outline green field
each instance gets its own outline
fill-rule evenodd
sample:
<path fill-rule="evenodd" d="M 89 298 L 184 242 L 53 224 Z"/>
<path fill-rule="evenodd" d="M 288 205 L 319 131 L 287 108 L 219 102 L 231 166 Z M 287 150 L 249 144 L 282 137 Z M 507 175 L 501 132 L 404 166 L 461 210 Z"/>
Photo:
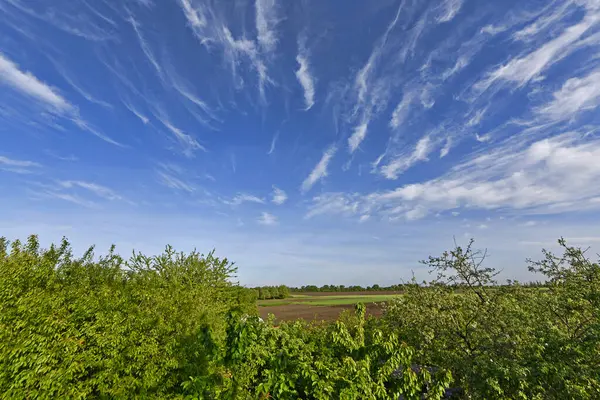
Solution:
<path fill-rule="evenodd" d="M 263 307 L 288 305 L 293 304 L 297 304 L 317 306 L 346 305 L 350 305 L 360 303 L 372 303 L 389 301 L 389 300 L 398 296 L 397 294 L 385 294 L 377 295 L 334 295 L 328 296 L 293 295 L 289 298 L 283 299 L 265 300 L 261 300 L 257 302 L 258 305 Z"/>

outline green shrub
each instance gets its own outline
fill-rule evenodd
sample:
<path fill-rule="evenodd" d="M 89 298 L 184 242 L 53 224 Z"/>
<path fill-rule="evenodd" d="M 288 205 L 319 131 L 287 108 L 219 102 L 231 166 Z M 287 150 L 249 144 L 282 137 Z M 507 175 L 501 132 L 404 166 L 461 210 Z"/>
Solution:
<path fill-rule="evenodd" d="M 92 248 L 82 258 L 74 259 L 66 239 L 59 247 L 41 250 L 35 236 L 31 236 L 26 244 L 16 241 L 10 247 L 4 238 L 0 243 L 0 391 L 4 398 L 88 398 L 103 397 L 122 398 L 139 396 L 166 397 L 181 390 L 180 385 L 190 374 L 206 368 L 206 354 L 196 346 L 195 339 L 201 330 L 210 329 L 215 340 L 224 340 L 227 314 L 234 306 L 249 312 L 255 307 L 244 291 L 229 281 L 236 269 L 225 259 L 216 258 L 213 253 L 203 256 L 195 252 L 188 255 L 175 253 L 169 246 L 162 255 L 150 258 L 136 253 L 127 263 L 111 249 L 109 255 L 94 262 Z"/>
<path fill-rule="evenodd" d="M 482 266 L 485 255 L 472 250 L 471 244 L 465 249 L 459 247 L 436 258 L 431 258 L 425 262 L 437 275 L 437 279 L 427 286 L 414 284 L 406 289 L 405 295 L 389 302 L 383 322 L 416 349 L 418 362 L 448 369 L 467 398 L 482 399 L 600 399 L 600 292 L 600 267 L 586 258 L 581 250 L 569 247 L 561 240 L 565 253 L 561 258 L 546 252 L 542 262 L 529 262 L 533 271 L 543 273 L 548 279 L 548 291 L 537 288 L 526 288 L 516 283 L 494 288 L 496 271 Z"/>

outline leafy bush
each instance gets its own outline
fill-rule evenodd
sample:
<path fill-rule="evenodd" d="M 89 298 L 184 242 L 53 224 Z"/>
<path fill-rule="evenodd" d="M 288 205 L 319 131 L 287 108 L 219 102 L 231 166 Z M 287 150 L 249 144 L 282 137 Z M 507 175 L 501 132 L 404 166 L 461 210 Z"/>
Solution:
<path fill-rule="evenodd" d="M 306 398 L 388 399 L 401 394 L 406 398 L 418 398 L 426 388 L 430 398 L 439 398 L 449 379 L 449 374 L 439 372 L 434 377 L 426 370 L 411 370 L 412 349 L 395 336 L 375 328 L 364 320 L 364 307 L 359 307 L 358 315 L 332 325 L 285 324 L 276 328 L 271 321 L 265 324 L 256 317 L 255 291 L 239 287 L 231 281 L 235 268 L 228 260 L 209 255 L 176 253 L 169 247 L 158 257 L 135 254 L 126 262 L 111 249 L 108 255 L 95 261 L 92 247 L 80 258 L 74 258 L 67 240 L 46 250 L 40 248 L 37 238 L 31 235 L 27 243 L 0 241 L 0 397 L 10 399 L 160 398 L 239 399 L 275 397 L 279 399 Z"/>
<path fill-rule="evenodd" d="M 211 353 L 215 367 L 214 374 L 193 377 L 183 385 L 195 398 L 220 399 L 257 398 L 299 399 L 399 399 L 441 398 L 451 378 L 449 373 L 441 370 L 432 375 L 427 369 L 412 368 L 412 358 L 413 350 L 394 335 L 382 331 L 365 319 L 365 307 L 358 304 L 356 315 L 346 317 L 346 321 L 328 325 L 310 324 L 303 322 L 285 323 L 278 327 L 272 325 L 272 320 L 265 324 L 255 318 L 243 320 L 236 314 L 231 315 L 226 345 Z M 200 341 L 213 342 L 210 337 L 205 337 Z"/>
<path fill-rule="evenodd" d="M 427 285 L 413 285 L 407 289 L 406 294 L 388 305 L 383 323 L 416 349 L 418 362 L 449 369 L 466 397 L 481 399 L 597 399 L 600 395 L 600 267 L 586 258 L 580 249 L 569 247 L 561 240 L 565 255 L 558 257 L 544 250 L 545 259 L 530 263 L 531 270 L 544 274 L 548 280 L 547 288 L 526 288 L 516 283 L 500 287 L 494 287 L 496 271 L 482 266 L 486 254 L 472 250 L 472 241 L 466 249 L 459 247 L 438 257 L 425 261 L 437 275 L 437 279 Z"/>
<path fill-rule="evenodd" d="M 272 318 L 265 322 L 257 317 L 256 290 L 243 288 L 232 280 L 237 269 L 228 260 L 209 255 L 176 253 L 170 246 L 160 256 L 150 257 L 135 253 L 127 262 L 113 251 L 95 260 L 92 247 L 80 258 L 74 258 L 67 241 L 44 251 L 34 235 L 25 243 L 0 240 L 0 398 L 13 399 L 159 398 L 169 399 L 437 399 L 448 396 L 447 387 L 452 383 L 454 397 L 472 399 L 600 399 L 600 266 L 586 258 L 584 252 L 560 242 L 565 254 L 559 257 L 545 251 L 542 261 L 529 261 L 530 269 L 545 276 L 545 284 L 526 287 L 516 283 L 498 285 L 495 281 L 496 271 L 483 266 L 486 254 L 460 247 L 426 261 L 437 278 L 425 285 L 405 285 L 405 294 L 387 305 L 383 319 L 366 318 L 364 305 L 358 305 L 355 313 L 346 312 L 333 324 L 294 322 L 275 326 Z M 276 294 L 286 293 L 279 286 Z"/>
<path fill-rule="evenodd" d="M 0 391 L 4 398 L 86 398 L 105 397 L 122 398 L 138 396 L 164 397 L 180 390 L 180 385 L 189 375 L 207 367 L 206 353 L 198 352 L 195 341 L 199 331 L 210 329 L 215 340 L 225 340 L 226 315 L 234 306 L 251 313 L 254 307 L 244 290 L 228 281 L 236 269 L 225 259 L 219 259 L 211 253 L 205 257 L 195 252 L 188 255 L 175 253 L 169 246 L 162 255 L 150 258 L 136 253 L 127 263 L 111 249 L 109 255 L 94 263 L 92 247 L 82 258 L 74 259 L 66 239 L 60 246 L 41 250 L 36 237 L 32 235 L 27 243 L 0 241 Z"/>

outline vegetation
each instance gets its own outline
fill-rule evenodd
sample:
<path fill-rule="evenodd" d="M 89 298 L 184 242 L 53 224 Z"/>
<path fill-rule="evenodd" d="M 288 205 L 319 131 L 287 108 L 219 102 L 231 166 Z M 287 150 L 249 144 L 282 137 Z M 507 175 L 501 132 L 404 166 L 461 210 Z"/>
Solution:
<path fill-rule="evenodd" d="M 274 306 L 294 304 L 299 304 L 315 306 L 342 305 L 352 305 L 360 303 L 366 304 L 369 303 L 374 303 L 385 302 L 394 298 L 398 295 L 388 294 L 367 294 L 369 295 L 335 296 L 337 295 L 319 296 L 308 296 L 298 297 L 292 296 L 283 300 L 273 300 L 259 301 L 257 305 L 264 306 Z"/>
<path fill-rule="evenodd" d="M 425 365 L 434 365 L 452 371 L 455 384 L 463 390 L 465 397 L 484 399 L 600 399 L 600 276 L 600 266 L 586 258 L 582 250 L 570 247 L 561 239 L 564 255 L 559 257 L 545 250 L 542 261 L 528 261 L 530 270 L 544 275 L 548 281 L 546 291 L 523 287 L 517 282 L 493 289 L 497 272 L 483 266 L 485 253 L 474 251 L 471 242 L 467 248 L 459 247 L 438 257 L 431 257 L 425 262 L 438 277 L 427 286 L 414 284 L 406 290 L 404 295 L 389 303 L 382 322 L 392 331 L 415 348 L 417 362 Z"/>
<path fill-rule="evenodd" d="M 290 291 L 288 287 L 284 285 L 278 286 L 268 286 L 258 287 L 254 288 L 254 291 L 258 300 L 283 299 L 290 297 Z"/>
<path fill-rule="evenodd" d="M 404 286 L 403 284 L 399 284 L 387 286 L 381 286 L 377 284 L 372 285 L 374 286 L 369 286 L 363 287 L 359 285 L 346 286 L 344 285 L 324 285 L 320 287 L 313 285 L 307 285 L 299 287 L 289 287 L 290 292 L 353 292 L 376 291 L 402 291 Z"/>
<path fill-rule="evenodd" d="M 150 257 L 135 253 L 127 262 L 113 251 L 95 260 L 92 248 L 80 258 L 73 257 L 67 241 L 43 250 L 34 235 L 25 243 L 0 240 L 0 399 L 164 398 L 169 399 L 411 399 L 452 397 L 476 399 L 600 399 L 600 266 L 587 258 L 584 251 L 568 246 L 561 240 L 565 255 L 559 256 L 544 251 L 542 261 L 529 261 L 529 268 L 545 277 L 544 290 L 515 283 L 497 285 L 495 271 L 484 266 L 485 253 L 461 247 L 426 260 L 436 279 L 423 285 L 413 282 L 403 288 L 404 294 L 388 300 L 383 318 L 365 318 L 365 306 L 358 304 L 354 313 L 343 313 L 335 323 L 284 323 L 275 327 L 273 320 L 261 321 L 257 316 L 257 290 L 241 288 L 235 281 L 235 265 L 214 255 L 176 253 L 170 246 L 160 256 Z"/>
<path fill-rule="evenodd" d="M 194 252 L 188 255 L 176 253 L 169 247 L 158 257 L 135 254 L 126 262 L 112 250 L 95 262 L 92 248 L 81 258 L 74 258 L 67 241 L 46 250 L 40 248 L 37 238 L 33 236 L 24 244 L 0 239 L 0 397 L 8 399 L 160 398 L 219 399 L 275 398 L 282 399 L 341 398 L 350 399 L 399 397 L 416 398 L 427 388 L 431 398 L 439 398 L 449 379 L 449 374 L 441 371 L 434 376 L 426 370 L 411 370 L 413 350 L 393 334 L 385 333 L 364 318 L 364 308 L 358 307 L 357 315 L 331 325 L 285 324 L 276 328 L 271 322 L 263 323 L 257 318 L 254 292 L 230 282 L 236 268 L 227 260 Z"/>

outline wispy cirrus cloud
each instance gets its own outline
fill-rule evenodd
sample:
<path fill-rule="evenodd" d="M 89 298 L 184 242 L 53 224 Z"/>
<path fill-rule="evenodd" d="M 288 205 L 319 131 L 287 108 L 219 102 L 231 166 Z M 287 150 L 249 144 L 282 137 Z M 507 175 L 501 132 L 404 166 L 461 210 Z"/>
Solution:
<path fill-rule="evenodd" d="M 437 21 L 441 23 L 450 21 L 457 15 L 461 8 L 464 0 L 445 0 L 440 7 L 441 9 L 440 15 L 437 17 Z"/>
<path fill-rule="evenodd" d="M 245 193 L 238 193 L 237 195 L 230 200 L 224 200 L 223 202 L 228 205 L 237 206 L 247 202 L 251 203 L 264 204 L 265 200 L 257 196 Z"/>
<path fill-rule="evenodd" d="M 183 130 L 173 125 L 166 117 L 160 116 L 156 118 L 158 118 L 161 122 L 172 134 L 177 140 L 183 149 L 183 154 L 189 157 L 193 157 L 195 151 L 200 150 L 206 152 L 206 148 L 199 143 L 194 137 L 186 133 Z"/>
<path fill-rule="evenodd" d="M 523 86 L 539 75 L 543 71 L 549 67 L 562 59 L 579 47 L 573 45 L 589 30 L 600 23 L 600 14 L 596 11 L 590 11 L 585 15 L 581 21 L 568 27 L 557 37 L 549 41 L 539 48 L 527 54 L 513 59 L 489 73 L 488 77 L 478 82 L 475 86 L 475 90 L 485 90 L 496 82 L 511 82 L 519 86 Z"/>
<path fill-rule="evenodd" d="M 276 31 L 275 31 L 278 21 L 276 0 L 255 0 L 255 14 L 256 18 L 255 21 L 258 34 L 257 37 L 258 42 L 262 49 L 267 52 L 271 52 L 275 50 L 278 40 Z"/>
<path fill-rule="evenodd" d="M 600 179 L 600 165 L 592 160 L 600 158 L 600 143 L 580 133 L 572 132 L 555 137 L 538 140 L 528 144 L 510 141 L 490 153 L 476 156 L 465 162 L 456 166 L 448 173 L 438 178 L 419 183 L 404 185 L 394 190 L 365 194 L 327 193 L 313 198 L 313 203 L 305 216 L 310 217 L 322 214 L 334 214 L 352 216 L 377 213 L 392 219 L 399 217 L 408 220 L 418 219 L 433 213 L 460 209 L 501 210 L 525 215 L 542 214 L 556 214 L 565 212 L 600 209 L 600 188 L 593 183 Z"/>
<path fill-rule="evenodd" d="M 101 205 L 100 200 L 125 202 L 131 205 L 135 205 L 135 203 L 127 199 L 108 187 L 98 184 L 94 182 L 77 180 L 65 180 L 61 181 L 57 181 L 51 184 L 41 183 L 34 184 L 30 192 L 34 198 L 48 198 L 61 200 L 73 203 L 82 206 L 90 208 L 97 208 Z"/>
<path fill-rule="evenodd" d="M 288 197 L 285 191 L 281 189 L 274 185 L 273 184 L 272 200 L 271 200 L 274 204 L 278 205 L 282 205 L 283 204 L 287 201 Z"/>
<path fill-rule="evenodd" d="M 433 149 L 433 144 L 431 138 L 429 136 L 425 136 L 418 141 L 413 151 L 407 155 L 401 155 L 393 159 L 387 164 L 381 167 L 380 172 L 388 179 L 397 179 L 399 175 L 403 173 L 415 164 L 419 162 L 428 160 L 428 156 Z"/>
<path fill-rule="evenodd" d="M 21 70 L 18 65 L 0 53 L 0 82 L 10 87 L 20 94 L 36 100 L 43 108 L 49 112 L 66 118 L 81 129 L 89 132 L 107 142 L 118 146 L 122 145 L 104 134 L 84 120 L 79 114 L 79 110 L 60 94 L 58 90 L 45 83 L 29 72 Z"/>
<path fill-rule="evenodd" d="M 60 181 L 59 186 L 66 189 L 76 188 L 80 188 L 90 192 L 97 196 L 111 201 L 116 200 L 123 200 L 123 197 L 116 193 L 116 192 L 109 188 L 92 182 L 80 181 Z"/>
<path fill-rule="evenodd" d="M 348 140 L 348 144 L 350 153 L 356 151 L 367 135 L 370 121 L 377 109 L 382 108 L 387 102 L 388 92 L 390 88 L 387 78 L 373 78 L 388 41 L 389 36 L 398 23 L 403 4 L 400 4 L 393 19 L 388 25 L 384 33 L 379 39 L 373 49 L 367 61 L 357 73 L 354 79 L 354 90 L 356 97 L 353 111 L 353 115 L 360 115 L 358 124 L 354 128 L 352 133 Z"/>
<path fill-rule="evenodd" d="M 259 82 L 258 87 L 261 101 L 265 102 L 265 86 L 271 82 L 266 63 L 258 47 L 262 45 L 269 49 L 274 48 L 277 41 L 273 31 L 276 20 L 272 18 L 276 10 L 270 6 L 275 4 L 269 0 L 258 0 L 256 9 L 257 22 L 261 24 L 261 36 L 258 43 L 244 36 L 235 38 L 221 12 L 209 4 L 191 0 L 180 0 L 180 5 L 190 28 L 200 43 L 208 49 L 217 46 L 222 50 L 225 61 L 229 64 L 233 78 L 235 86 L 240 87 L 244 86 L 244 82 L 238 75 L 238 69 L 243 62 L 247 61 L 257 74 Z M 259 10 L 261 14 L 258 19 Z"/>
<path fill-rule="evenodd" d="M 18 65 L 0 53 L 0 81 L 6 85 L 23 94 L 35 99 L 44 105 L 50 110 L 60 113 L 72 112 L 75 108 L 55 89 L 41 81 L 29 72 L 21 70 Z"/>
<path fill-rule="evenodd" d="M 41 167 L 41 164 L 33 161 L 13 159 L 9 158 L 5 156 L 0 156 L 0 170 L 17 173 L 24 174 L 28 174 L 33 172 Z"/>
<path fill-rule="evenodd" d="M 574 117 L 581 112 L 592 110 L 596 108 L 600 105 L 600 68 L 594 70 L 587 75 L 581 78 L 569 78 L 563 85 L 560 90 L 553 93 L 553 100 L 549 103 L 536 109 L 535 112 L 542 117 L 555 121 L 564 121 Z"/>
<path fill-rule="evenodd" d="M 303 182 L 301 188 L 303 192 L 307 192 L 313 187 L 316 182 L 322 179 L 327 176 L 327 172 L 328 166 L 331 160 L 335 154 L 337 150 L 335 146 L 331 146 L 324 152 L 320 160 L 308 176 Z"/>
<path fill-rule="evenodd" d="M 315 79 L 314 79 L 310 69 L 309 55 L 307 50 L 305 47 L 305 40 L 301 36 L 298 40 L 298 54 L 296 57 L 296 61 L 298 65 L 298 68 L 295 73 L 298 81 L 302 87 L 304 92 L 305 110 L 309 110 L 314 105 L 315 91 Z"/>
<path fill-rule="evenodd" d="M 278 218 L 274 215 L 267 212 L 262 212 L 260 217 L 257 220 L 259 224 L 267 226 L 274 226 L 278 224 Z"/>
<path fill-rule="evenodd" d="M 157 172 L 159 178 L 159 182 L 164 185 L 168 187 L 174 189 L 181 190 L 192 193 L 195 189 L 193 185 L 186 182 L 181 179 L 166 172 L 162 171 Z"/>
<path fill-rule="evenodd" d="M 140 47 L 145 55 L 147 59 L 153 67 L 160 79 L 164 79 L 163 69 L 157 60 L 148 42 L 143 35 L 141 31 L 141 26 L 139 22 L 129 13 L 128 21 L 132 27 L 135 33 L 139 43 Z"/>

